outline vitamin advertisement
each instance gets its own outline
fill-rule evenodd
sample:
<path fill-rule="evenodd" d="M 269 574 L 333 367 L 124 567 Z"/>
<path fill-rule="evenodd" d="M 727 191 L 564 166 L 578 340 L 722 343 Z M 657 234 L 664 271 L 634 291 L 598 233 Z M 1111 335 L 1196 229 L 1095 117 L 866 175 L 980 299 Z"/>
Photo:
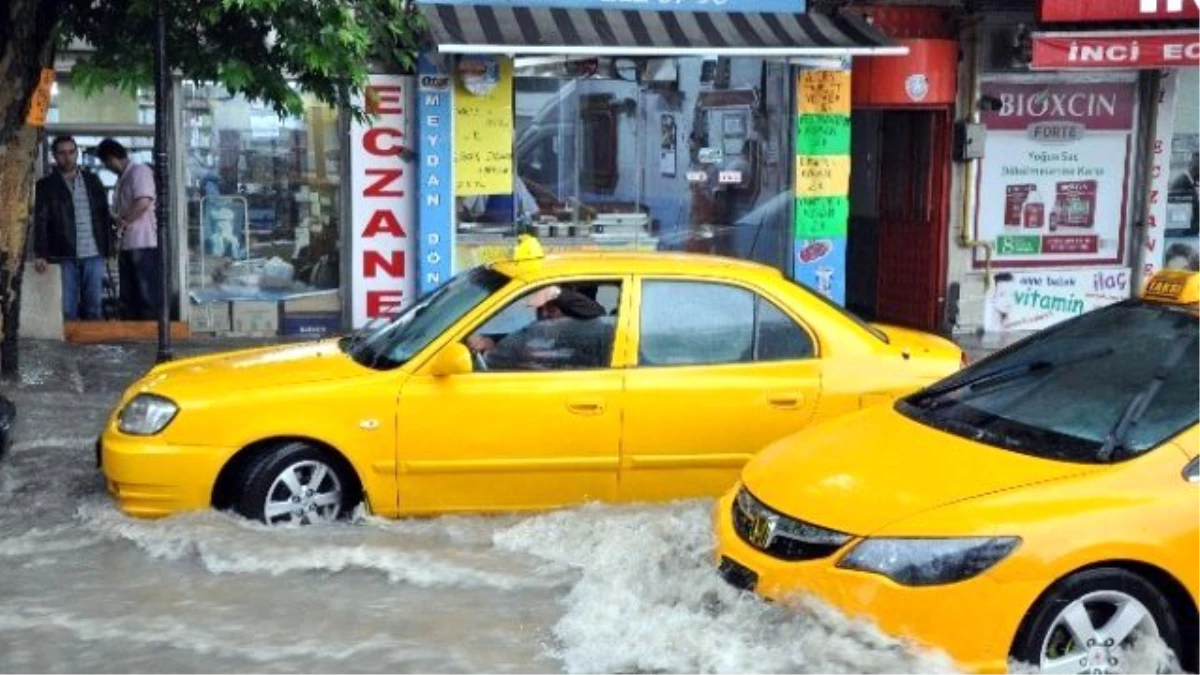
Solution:
<path fill-rule="evenodd" d="M 1132 81 L 1058 82 L 1005 81 L 984 82 L 983 93 L 997 108 L 982 114 L 988 135 L 978 177 L 975 222 L 976 238 L 993 243 L 993 263 L 1000 267 L 1026 267 L 1074 265 L 1111 265 L 1123 262 L 1129 195 L 1127 189 L 1133 145 L 1136 84 Z M 983 252 L 978 252 L 975 266 L 983 266 Z"/>

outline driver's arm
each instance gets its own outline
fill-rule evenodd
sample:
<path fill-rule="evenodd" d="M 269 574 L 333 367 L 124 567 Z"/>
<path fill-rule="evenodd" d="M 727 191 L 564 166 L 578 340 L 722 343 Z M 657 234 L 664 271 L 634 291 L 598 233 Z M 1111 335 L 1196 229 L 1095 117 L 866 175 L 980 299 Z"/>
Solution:
<path fill-rule="evenodd" d="M 480 335 L 472 335 L 467 338 L 466 344 L 470 350 L 477 353 L 481 353 L 489 351 L 495 347 L 495 342 L 490 338 Z"/>

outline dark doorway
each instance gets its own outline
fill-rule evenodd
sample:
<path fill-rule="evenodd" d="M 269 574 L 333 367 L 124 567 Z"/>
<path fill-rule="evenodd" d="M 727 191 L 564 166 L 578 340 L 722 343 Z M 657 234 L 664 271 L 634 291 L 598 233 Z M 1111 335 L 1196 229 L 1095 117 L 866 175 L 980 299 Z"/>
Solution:
<path fill-rule="evenodd" d="M 949 110 L 863 110 L 853 111 L 851 211 L 848 246 L 847 307 L 870 320 L 938 332 L 943 314 L 948 202 L 950 115 Z"/>

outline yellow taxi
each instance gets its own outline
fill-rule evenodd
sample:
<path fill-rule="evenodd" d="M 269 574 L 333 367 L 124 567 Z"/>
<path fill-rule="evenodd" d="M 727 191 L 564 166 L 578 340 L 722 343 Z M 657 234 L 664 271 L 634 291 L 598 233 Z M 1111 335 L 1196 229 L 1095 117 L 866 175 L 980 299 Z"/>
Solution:
<path fill-rule="evenodd" d="M 740 482 L 720 500 L 715 515 L 718 543 L 715 562 L 726 581 L 774 599 L 813 595 L 852 615 L 870 617 L 884 631 L 944 650 L 967 671 L 1006 672 L 1011 665 L 1032 666 L 1045 673 L 1119 672 L 1130 665 L 1131 646 L 1149 634 L 1160 637 L 1192 673 L 1196 667 L 1200 505 L 1197 492 L 1198 416 L 1198 278 L 1195 273 L 1162 272 L 1149 282 L 1142 296 L 1079 316 L 1032 336 L 890 406 L 879 406 L 832 420 L 772 444 L 745 466 Z"/>
<path fill-rule="evenodd" d="M 964 353 L 950 341 L 906 329 L 866 324 L 770 267 L 719 257 L 657 253 L 539 255 L 536 246 L 518 257 L 465 271 L 394 319 L 341 339 L 217 354 L 159 365 L 127 390 L 107 422 L 96 451 L 110 492 L 127 515 L 154 517 L 214 506 L 273 524 L 328 522 L 362 505 L 381 516 L 548 509 L 589 501 L 652 501 L 718 495 L 734 482 L 743 464 L 763 445 L 813 423 L 910 393 L 960 368 Z"/>

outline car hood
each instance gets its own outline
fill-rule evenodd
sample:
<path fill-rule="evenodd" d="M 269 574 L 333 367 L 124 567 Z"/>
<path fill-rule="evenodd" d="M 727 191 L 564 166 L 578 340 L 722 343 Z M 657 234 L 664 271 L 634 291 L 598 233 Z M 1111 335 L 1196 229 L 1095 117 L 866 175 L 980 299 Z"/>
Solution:
<path fill-rule="evenodd" d="M 340 350 L 335 339 L 318 342 L 235 351 L 181 360 L 156 367 L 142 380 L 140 391 L 151 391 L 170 397 L 180 397 L 278 387 L 361 376 L 373 372 L 358 364 Z"/>
<path fill-rule="evenodd" d="M 878 406 L 833 420 L 774 444 L 748 463 L 743 472 L 743 484 L 768 507 L 795 518 L 856 535 L 867 535 L 920 512 L 981 495 L 1095 471 L 1098 467 L 1046 460 L 981 444 L 928 427 L 905 417 L 889 406 Z"/>

